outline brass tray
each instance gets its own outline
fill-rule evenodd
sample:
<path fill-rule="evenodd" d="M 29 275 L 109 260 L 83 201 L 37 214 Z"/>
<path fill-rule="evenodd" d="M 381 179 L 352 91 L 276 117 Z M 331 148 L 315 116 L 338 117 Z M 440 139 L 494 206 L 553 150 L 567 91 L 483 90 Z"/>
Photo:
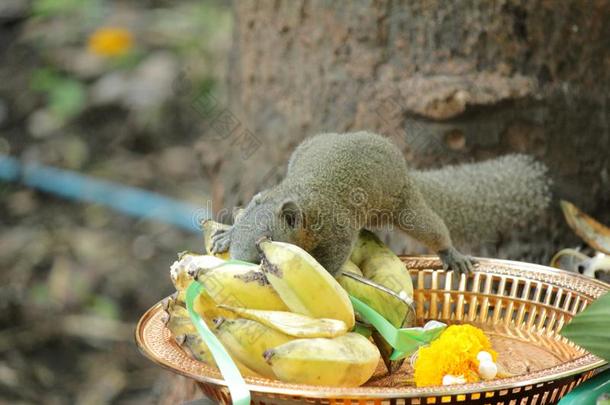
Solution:
<path fill-rule="evenodd" d="M 519 262 L 480 258 L 478 271 L 469 277 L 462 276 L 459 281 L 452 281 L 452 272 L 441 271 L 441 262 L 434 256 L 403 256 L 402 260 L 406 263 L 413 277 L 417 322 L 421 324 L 432 318 L 448 323 L 472 323 L 484 329 L 499 353 L 499 362 L 516 376 L 465 385 L 418 388 L 405 385 L 406 373 L 387 376 L 382 362 L 372 379 L 363 386 L 356 388 L 323 387 L 291 384 L 260 378 L 246 378 L 252 397 L 252 404 L 289 404 L 297 403 L 320 404 L 496 404 L 555 403 L 575 387 L 595 374 L 606 362 L 580 348 L 558 334 L 562 326 L 595 299 L 610 289 L 610 285 L 572 273 L 543 266 Z M 175 343 L 170 331 L 164 325 L 160 302 L 147 311 L 140 320 L 136 329 L 136 342 L 143 354 L 159 365 L 195 380 L 208 397 L 221 403 L 231 403 L 229 392 L 218 370 L 191 358 Z M 408 360 L 403 367 L 408 368 Z"/>

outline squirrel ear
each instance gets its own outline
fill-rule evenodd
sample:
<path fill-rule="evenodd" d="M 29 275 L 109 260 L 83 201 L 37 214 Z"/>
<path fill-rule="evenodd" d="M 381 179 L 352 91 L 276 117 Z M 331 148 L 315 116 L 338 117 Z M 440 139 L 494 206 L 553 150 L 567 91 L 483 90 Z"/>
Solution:
<path fill-rule="evenodd" d="M 304 219 L 302 210 L 296 202 L 292 200 L 287 200 L 282 203 L 280 210 L 280 218 L 284 220 L 287 225 L 291 228 L 295 229 L 303 226 Z"/>

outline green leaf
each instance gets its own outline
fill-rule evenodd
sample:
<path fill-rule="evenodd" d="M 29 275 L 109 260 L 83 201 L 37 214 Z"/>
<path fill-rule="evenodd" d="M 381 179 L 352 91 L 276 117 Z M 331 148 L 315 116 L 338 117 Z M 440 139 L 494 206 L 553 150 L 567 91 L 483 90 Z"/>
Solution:
<path fill-rule="evenodd" d="M 561 329 L 560 334 L 573 342 L 605 360 L 610 361 L 610 293 L 606 293 L 600 297 L 582 312 L 578 314 L 566 325 Z"/>

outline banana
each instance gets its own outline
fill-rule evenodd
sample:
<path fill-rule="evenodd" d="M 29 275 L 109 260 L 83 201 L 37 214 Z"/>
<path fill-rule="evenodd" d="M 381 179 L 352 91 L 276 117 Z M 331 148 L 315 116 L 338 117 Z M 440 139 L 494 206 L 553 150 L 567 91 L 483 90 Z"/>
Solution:
<path fill-rule="evenodd" d="M 223 229 L 228 229 L 230 226 L 207 219 L 201 224 L 203 231 L 204 243 L 204 247 L 207 254 L 226 260 L 230 258 L 229 251 L 215 254 L 211 253 L 211 240 L 212 236 L 216 230 Z"/>
<path fill-rule="evenodd" d="M 274 329 L 287 335 L 302 338 L 325 337 L 335 337 L 347 333 L 347 327 L 343 321 L 332 319 L 316 319 L 303 315 L 290 312 L 280 311 L 270 311 L 256 310 L 225 306 L 221 305 L 220 307 L 232 312 L 239 317 L 252 320 Z"/>
<path fill-rule="evenodd" d="M 201 271 L 196 279 L 203 284 L 208 294 L 216 304 L 222 304 L 237 307 L 265 310 L 287 311 L 288 308 L 276 292 L 259 266 L 242 262 L 227 261 L 222 265 L 209 270 Z"/>
<path fill-rule="evenodd" d="M 401 298 L 394 292 L 389 289 L 363 277 L 350 272 L 343 273 L 336 277 L 341 286 L 350 294 L 374 309 L 390 322 L 395 327 L 402 327 L 405 323 L 409 324 L 414 321 L 414 314 L 410 302 Z"/>
<path fill-rule="evenodd" d="M 415 313 L 412 306 L 413 287 L 411 278 L 406 266 L 395 253 L 390 250 L 373 232 L 362 229 L 351 255 L 350 260 L 361 269 L 366 280 L 344 273 L 338 278 L 341 285 L 352 295 L 369 305 L 383 316 L 396 327 L 408 327 L 413 325 L 415 321 Z M 381 352 L 382 357 L 390 373 L 397 371 L 402 364 L 403 360 L 391 361 L 390 359 L 393 349 L 378 332 L 374 331 L 372 336 Z"/>
<path fill-rule="evenodd" d="M 343 321 L 348 329 L 352 328 L 355 322 L 353 308 L 346 292 L 332 276 L 310 255 L 298 246 L 281 242 L 273 242 L 267 239 L 261 239 L 257 245 L 262 254 L 261 267 L 271 284 L 288 308 L 294 312 L 316 318 L 329 318 Z"/>
<path fill-rule="evenodd" d="M 196 330 L 190 319 L 187 309 L 173 297 L 169 297 L 163 302 L 163 306 L 165 313 L 165 320 L 164 318 L 165 325 L 172 333 L 175 337 L 186 334 L 192 333 L 196 333 Z"/>
<path fill-rule="evenodd" d="M 215 361 L 207 345 L 196 332 L 183 335 L 176 338 L 177 343 L 192 357 L 197 360 L 205 363 L 212 366 L 216 366 Z"/>
<path fill-rule="evenodd" d="M 237 360 L 255 372 L 265 377 L 274 379 L 275 375 L 263 355 L 268 350 L 272 348 L 288 342 L 294 338 L 266 326 L 258 322 L 246 319 L 239 318 L 231 320 L 221 320 L 215 331 L 219 339 L 229 352 L 233 358 Z"/>
<path fill-rule="evenodd" d="M 368 339 L 357 333 L 349 333 L 342 336 L 330 339 L 326 338 L 300 339 L 294 340 L 265 352 L 265 358 L 279 380 L 286 382 L 303 384 L 343 387 L 354 387 L 362 385 L 372 376 L 379 362 L 380 354 L 377 348 Z"/>
<path fill-rule="evenodd" d="M 199 270 L 213 268 L 225 262 L 225 261 L 217 257 L 209 255 L 203 255 L 187 252 L 183 252 L 178 255 L 178 260 L 173 263 L 170 268 L 170 277 L 172 282 L 178 293 L 178 301 L 184 303 L 186 289 L 194 279 Z"/>
<path fill-rule="evenodd" d="M 211 366 L 216 367 L 216 363 L 208 347 L 203 340 L 198 334 L 186 334 L 177 339 L 178 344 L 182 347 L 185 352 L 195 359 Z M 261 378 L 262 376 L 249 368 L 234 358 L 232 359 L 238 368 L 242 376 L 247 377 L 254 377 Z"/>
<path fill-rule="evenodd" d="M 173 298 L 170 297 L 164 301 L 163 306 L 166 314 L 165 325 L 172 333 L 176 342 L 192 357 L 209 365 L 216 366 L 216 363 L 207 346 L 198 333 L 189 316 L 187 309 Z M 195 310 L 199 312 L 210 328 L 214 328 L 215 324 L 209 316 L 210 310 L 208 306 L 214 311 L 215 319 L 221 319 L 216 316 L 234 316 L 232 312 L 216 308 L 216 306 L 209 296 L 201 293 L 195 304 Z M 256 373 L 237 360 L 233 359 L 243 376 L 260 377 L 259 373 Z M 204 302 L 206 314 L 201 313 L 202 309 L 202 302 Z"/>
<path fill-rule="evenodd" d="M 367 230 L 363 229 L 360 233 L 350 258 L 353 263 L 360 268 L 365 278 L 366 278 L 393 291 L 405 300 L 412 300 L 413 294 L 412 280 L 406 266 L 394 252 L 390 249 L 373 233 Z"/>
<path fill-rule="evenodd" d="M 342 266 L 341 271 L 341 273 L 351 273 L 363 277 L 363 274 L 359 267 L 353 262 L 349 260 Z"/>

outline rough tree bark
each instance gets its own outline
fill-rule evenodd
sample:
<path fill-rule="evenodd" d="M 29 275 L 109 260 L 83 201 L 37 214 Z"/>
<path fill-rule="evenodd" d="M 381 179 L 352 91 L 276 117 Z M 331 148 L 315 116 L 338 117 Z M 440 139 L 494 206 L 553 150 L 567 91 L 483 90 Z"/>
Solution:
<path fill-rule="evenodd" d="M 402 1 L 388 0 L 343 2 L 301 1 L 235 1 L 235 31 L 229 85 L 228 121 L 216 128 L 217 142 L 202 141 L 202 151 L 219 150 L 222 160 L 217 179 L 224 188 L 223 208 L 243 204 L 256 192 L 282 178 L 289 153 L 304 137 L 321 132 L 339 132 L 365 129 L 385 134 L 403 149 L 412 166 L 423 168 L 487 158 L 511 152 L 524 152 L 535 155 L 549 166 L 555 183 L 553 207 L 547 216 L 523 231 L 470 247 L 469 253 L 545 262 L 558 247 L 577 244 L 578 240 L 563 223 L 557 201 L 565 197 L 605 222 L 610 222 L 610 136 L 608 131 L 610 75 L 610 2 L 604 0 Z M 398 234 L 390 238 L 393 248 L 417 249 Z"/>
<path fill-rule="evenodd" d="M 537 156 L 550 167 L 555 185 L 554 205 L 549 215 L 520 233 L 499 236 L 497 240 L 468 247 L 472 253 L 545 262 L 557 247 L 576 244 L 577 240 L 565 226 L 557 207 L 558 198 L 567 198 L 604 221 L 610 220 L 608 103 L 610 83 L 610 3 L 604 0 L 536 1 L 379 1 L 343 2 L 309 1 L 257 1 L 235 2 L 235 33 L 231 67 L 229 108 L 235 121 L 221 137 L 226 139 L 211 146 L 222 150 L 223 162 L 219 175 L 224 189 L 223 207 L 244 204 L 254 192 L 277 181 L 284 174 L 287 156 L 302 139 L 316 133 L 366 129 L 386 135 L 403 149 L 412 166 L 421 168 L 482 159 L 511 152 L 526 152 Z M 392 237 L 393 247 L 413 249 L 398 235 Z"/>

